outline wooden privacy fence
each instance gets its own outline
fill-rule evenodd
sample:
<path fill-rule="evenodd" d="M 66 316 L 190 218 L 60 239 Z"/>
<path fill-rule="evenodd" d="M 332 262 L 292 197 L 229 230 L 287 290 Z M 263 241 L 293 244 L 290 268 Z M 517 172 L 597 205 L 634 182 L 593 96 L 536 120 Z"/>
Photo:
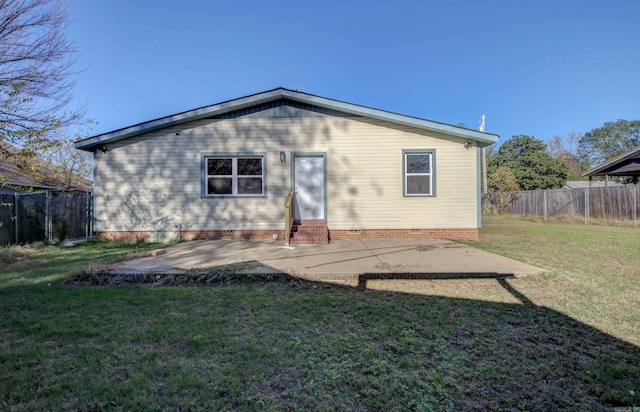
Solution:
<path fill-rule="evenodd" d="M 638 185 L 630 185 L 602 188 L 537 190 L 516 192 L 512 194 L 507 202 L 502 205 L 505 211 L 514 214 L 543 216 L 545 220 L 549 217 L 568 215 L 583 217 L 586 225 L 590 219 L 609 220 L 623 220 L 632 221 L 634 226 L 637 226 L 637 221 L 640 214 L 640 190 Z M 497 194 L 488 194 L 484 199 L 485 204 L 495 204 L 498 198 Z"/>
<path fill-rule="evenodd" d="M 91 234 L 91 192 L 81 192 L 54 191 L 50 190 L 45 192 L 0 194 L 0 245 L 24 243 L 39 241 L 57 242 L 82 237 L 88 238 Z"/>

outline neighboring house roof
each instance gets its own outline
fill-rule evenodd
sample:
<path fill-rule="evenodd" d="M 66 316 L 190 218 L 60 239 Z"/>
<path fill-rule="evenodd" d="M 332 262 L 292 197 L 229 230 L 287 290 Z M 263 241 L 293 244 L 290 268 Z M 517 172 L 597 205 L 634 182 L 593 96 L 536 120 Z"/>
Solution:
<path fill-rule="evenodd" d="M 584 176 L 601 176 L 605 175 L 614 176 L 640 176 L 640 147 L 638 147 L 598 166 L 582 174 Z"/>
<path fill-rule="evenodd" d="M 17 156 L 20 152 L 19 149 L 5 142 L 0 142 L 0 187 L 5 187 L 9 186 L 19 188 L 48 189 L 57 189 L 91 191 L 93 186 L 93 182 L 76 175 L 70 185 L 62 178 L 54 165 L 41 159 L 37 159 L 33 160 L 40 169 L 37 177 L 24 172 L 16 162 Z"/>
<path fill-rule="evenodd" d="M 217 117 L 226 113 L 243 109 L 283 99 L 352 115 L 366 117 L 458 137 L 475 142 L 481 147 L 493 144 L 499 140 L 497 135 L 404 115 L 313 95 L 283 88 L 278 88 L 273 90 L 215 104 L 157 119 L 98 135 L 76 142 L 75 147 L 79 149 L 90 151 L 101 145 L 114 142 L 158 130 L 202 119 Z"/>
<path fill-rule="evenodd" d="M 605 187 L 625 186 L 624 185 L 616 182 L 608 181 L 605 186 L 605 181 L 567 181 L 565 187 L 571 189 L 601 188 Z"/>

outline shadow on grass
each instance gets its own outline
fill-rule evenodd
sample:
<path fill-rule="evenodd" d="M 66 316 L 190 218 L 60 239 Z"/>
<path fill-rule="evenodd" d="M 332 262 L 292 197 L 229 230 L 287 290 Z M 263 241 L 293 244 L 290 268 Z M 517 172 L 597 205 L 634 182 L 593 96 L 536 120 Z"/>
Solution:
<path fill-rule="evenodd" d="M 552 309 L 536 305 L 509 282 L 514 277 L 488 273 L 468 273 L 456 275 L 449 273 L 390 274 L 386 273 L 368 273 L 359 276 L 358 289 L 367 289 L 368 280 L 434 280 L 493 279 L 521 304 L 492 303 L 474 300 L 456 299 L 433 296 L 425 297 L 425 303 L 433 308 L 438 307 L 455 315 L 444 329 L 454 328 L 457 332 L 447 336 L 447 347 L 449 358 L 463 360 L 455 370 L 449 370 L 449 376 L 456 376 L 458 394 L 454 409 L 518 409 L 541 410 L 582 409 L 594 410 L 613 407 L 640 407 L 640 349 L 634 345 L 614 337 Z"/>
<path fill-rule="evenodd" d="M 108 242 L 92 240 L 73 247 L 38 245 L 33 245 L 24 247 L 26 253 L 16 253 L 12 264 L 0 263 L 0 289 L 15 286 L 36 286 L 40 284 L 55 283 L 72 273 L 91 267 L 95 267 L 127 258 L 138 256 L 151 249 L 157 248 L 157 244 L 127 244 L 123 242 Z"/>
<path fill-rule="evenodd" d="M 0 309 L 5 316 L 0 321 L 0 379 L 5 383 L 0 391 L 0 406 L 39 410 L 58 403 L 65 409 L 134 408 L 149 404 L 158 409 L 200 407 L 205 409 L 302 410 L 599 410 L 640 405 L 640 349 L 556 311 L 533 304 L 503 276 L 495 280 L 522 304 L 512 304 L 365 289 L 364 284 L 376 274 L 368 274 L 357 288 L 283 278 L 278 282 L 234 282 L 212 287 L 142 287 L 36 288 L 25 298 L 26 287 L 0 289 Z"/>

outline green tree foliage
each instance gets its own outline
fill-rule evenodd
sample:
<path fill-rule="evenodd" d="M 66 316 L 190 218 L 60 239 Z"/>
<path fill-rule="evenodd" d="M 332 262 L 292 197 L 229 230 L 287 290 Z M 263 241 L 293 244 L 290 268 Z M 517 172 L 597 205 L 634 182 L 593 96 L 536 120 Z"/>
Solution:
<path fill-rule="evenodd" d="M 507 166 L 500 166 L 487 178 L 488 184 L 491 191 L 510 192 L 516 192 L 520 190 L 515 173 Z"/>
<path fill-rule="evenodd" d="M 517 193 L 520 189 L 514 172 L 508 166 L 501 166 L 488 176 L 487 182 L 489 189 L 492 193 L 490 199 L 488 212 L 496 211 L 503 212 L 507 211 L 510 204 L 517 197 Z"/>
<path fill-rule="evenodd" d="M 600 164 L 635 148 L 640 146 L 640 120 L 627 121 L 627 120 L 620 119 L 615 122 L 606 122 L 602 127 L 594 129 L 589 132 L 585 133 L 578 143 L 578 157 L 588 168 L 595 167 Z"/>
<path fill-rule="evenodd" d="M 519 186 L 523 190 L 530 190 L 560 188 L 567 182 L 567 168 L 549 155 L 546 144 L 542 141 L 526 135 L 517 135 L 504 142 L 489 161 L 488 171 L 490 176 L 501 167 L 505 166 L 512 170 Z"/>

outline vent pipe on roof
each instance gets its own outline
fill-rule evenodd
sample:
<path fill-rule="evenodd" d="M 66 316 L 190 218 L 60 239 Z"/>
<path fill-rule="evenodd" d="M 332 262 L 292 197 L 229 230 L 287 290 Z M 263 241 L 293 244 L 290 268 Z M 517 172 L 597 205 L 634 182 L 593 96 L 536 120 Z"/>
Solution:
<path fill-rule="evenodd" d="M 488 193 L 487 172 L 487 160 L 486 147 L 483 147 L 481 155 L 482 157 L 482 170 L 483 190 L 483 194 Z M 482 114 L 480 120 L 479 132 L 485 132 L 485 128 L 486 114 Z"/>

